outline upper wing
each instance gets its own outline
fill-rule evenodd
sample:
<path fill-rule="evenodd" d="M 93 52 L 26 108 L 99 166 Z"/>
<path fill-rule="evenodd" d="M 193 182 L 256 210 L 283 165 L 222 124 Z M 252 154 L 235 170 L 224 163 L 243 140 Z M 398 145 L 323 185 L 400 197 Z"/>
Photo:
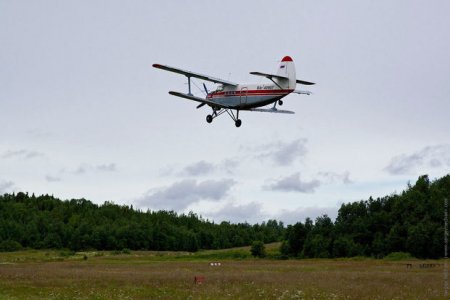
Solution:
<path fill-rule="evenodd" d="M 205 99 L 190 95 L 178 92 L 172 91 L 170 91 L 169 94 L 180 97 L 195 101 L 200 102 L 203 104 L 206 104 L 211 105 L 216 107 L 225 108 L 227 109 L 232 108 L 232 107 L 210 101 Z"/>
<path fill-rule="evenodd" d="M 294 114 L 295 114 L 295 112 L 286 110 L 279 110 L 275 108 L 266 109 L 258 108 L 253 108 L 248 110 L 251 111 L 264 112 L 277 113 Z"/>
<path fill-rule="evenodd" d="M 231 86 L 235 86 L 239 85 L 236 83 L 205 75 L 184 70 L 168 66 L 159 64 L 153 64 L 153 67 L 160 69 L 177 73 L 182 74 L 188 77 L 195 77 L 204 80 Z"/>
<path fill-rule="evenodd" d="M 272 78 L 285 79 L 289 79 L 288 77 L 277 75 L 265 73 L 259 72 L 250 72 L 250 74 L 258 76 L 262 76 L 270 79 Z"/>

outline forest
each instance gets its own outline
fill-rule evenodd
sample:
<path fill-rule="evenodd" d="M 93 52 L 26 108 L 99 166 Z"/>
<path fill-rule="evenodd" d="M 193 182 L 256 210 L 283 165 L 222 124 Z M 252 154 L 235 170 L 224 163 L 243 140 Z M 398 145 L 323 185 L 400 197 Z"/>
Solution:
<path fill-rule="evenodd" d="M 19 249 L 23 247 L 37 249 L 54 249 L 67 248 L 74 251 L 91 249 L 102 250 L 119 250 L 123 249 L 138 250 L 149 250 L 196 251 L 200 249 L 221 249 L 242 246 L 251 244 L 253 240 L 260 240 L 266 243 L 277 241 L 283 236 L 285 228 L 283 224 L 273 220 L 253 225 L 245 223 L 241 224 L 233 224 L 226 222 L 216 224 L 193 213 L 185 214 L 178 214 L 172 211 L 142 211 L 126 205 L 119 205 L 108 202 L 98 205 L 84 199 L 75 199 L 62 201 L 50 195 L 37 196 L 20 193 L 0 196 L 0 250 L 10 250 Z"/>
<path fill-rule="evenodd" d="M 287 227 L 284 241 L 281 247 L 281 251 L 284 255 L 300 257 L 319 258 L 366 256 L 381 258 L 392 252 L 406 252 L 417 258 L 439 258 L 444 256 L 444 249 L 445 209 L 445 199 L 450 200 L 450 174 L 433 182 L 425 175 L 419 177 L 414 186 L 408 184 L 407 189 L 399 194 L 394 194 L 375 199 L 371 197 L 365 201 L 342 204 L 338 212 L 338 216 L 334 222 L 327 216 L 318 217 L 314 222 L 308 218 L 304 223 L 300 222 Z"/>
<path fill-rule="evenodd" d="M 95 249 L 96 250 L 148 250 L 197 251 L 201 249 L 220 249 L 250 245 L 255 241 L 261 241 L 265 243 L 281 242 L 280 258 L 296 257 L 301 258 L 323 258 L 365 256 L 380 258 L 392 252 L 406 252 L 418 258 L 438 258 L 444 256 L 444 223 L 445 199 L 450 199 L 450 175 L 431 181 L 426 174 L 419 177 L 414 185 L 408 184 L 404 191 L 380 198 L 342 204 L 335 222 L 325 215 L 286 226 L 280 221 L 270 220 L 257 224 L 221 222 L 217 223 L 203 218 L 192 212 L 183 215 L 172 211 L 144 211 L 125 205 L 119 205 L 109 202 L 98 205 L 86 199 L 61 200 L 49 195 L 36 196 L 21 192 L 0 196 L 0 251 L 12 251 L 22 249 L 70 249 L 74 251 Z"/>

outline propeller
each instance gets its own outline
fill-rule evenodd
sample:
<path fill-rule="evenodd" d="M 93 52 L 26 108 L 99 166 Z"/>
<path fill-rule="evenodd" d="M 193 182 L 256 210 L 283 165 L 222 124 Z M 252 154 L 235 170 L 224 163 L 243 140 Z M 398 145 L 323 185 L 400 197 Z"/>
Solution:
<path fill-rule="evenodd" d="M 204 90 L 206 94 L 205 93 L 206 97 L 209 93 L 207 88 L 204 82 L 203 84 Z M 207 103 L 203 103 L 199 104 L 196 108 L 198 109 L 205 105 Z"/>

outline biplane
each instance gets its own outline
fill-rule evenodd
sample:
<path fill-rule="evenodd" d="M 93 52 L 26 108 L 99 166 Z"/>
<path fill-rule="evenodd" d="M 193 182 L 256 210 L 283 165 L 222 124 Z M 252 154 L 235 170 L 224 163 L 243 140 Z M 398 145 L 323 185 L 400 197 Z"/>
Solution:
<path fill-rule="evenodd" d="M 277 109 L 277 105 L 283 105 L 282 99 L 291 93 L 311 95 L 311 91 L 296 90 L 296 84 L 307 85 L 313 85 L 314 83 L 302 80 L 296 79 L 296 72 L 294 62 L 290 56 L 285 56 L 281 61 L 276 74 L 257 72 L 250 72 L 250 74 L 267 78 L 271 82 L 266 84 L 241 84 L 218 78 L 160 64 L 153 64 L 153 67 L 164 70 L 184 75 L 188 78 L 188 93 L 183 93 L 169 90 L 169 94 L 179 97 L 199 102 L 197 109 L 207 105 L 212 109 L 212 113 L 207 115 L 206 120 L 209 124 L 216 118 L 226 112 L 235 123 L 235 127 L 240 127 L 242 122 L 239 118 L 239 111 L 250 111 L 275 113 L 294 114 L 293 111 Z M 195 78 L 217 84 L 217 88 L 213 91 L 209 91 L 203 82 L 205 98 L 194 96 L 191 91 L 191 78 Z M 261 108 L 264 106 L 273 105 L 271 108 Z"/>

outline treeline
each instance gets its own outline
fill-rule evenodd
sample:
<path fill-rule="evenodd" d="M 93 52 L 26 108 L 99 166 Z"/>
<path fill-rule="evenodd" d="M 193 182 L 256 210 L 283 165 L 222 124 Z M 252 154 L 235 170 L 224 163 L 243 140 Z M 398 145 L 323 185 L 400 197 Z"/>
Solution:
<path fill-rule="evenodd" d="M 186 214 L 178 214 L 172 211 L 148 211 L 144 212 L 135 209 L 131 206 L 121 205 L 106 202 L 102 205 L 97 205 L 85 199 L 76 199 L 63 201 L 48 195 L 37 197 L 20 192 L 16 194 L 6 194 L 0 197 L 0 250 L 7 251 L 16 250 L 22 248 L 45 249 L 54 248 L 58 249 L 67 248 L 75 251 L 88 249 L 107 250 L 119 250 L 123 249 L 142 250 L 196 251 L 200 249 L 219 249 L 249 245 L 253 240 L 260 240 L 268 243 L 278 241 L 283 237 L 285 229 L 282 223 L 274 220 L 270 220 L 261 224 L 251 225 L 246 223 L 236 224 L 225 222 L 218 224 L 205 220 L 193 213 Z"/>
<path fill-rule="evenodd" d="M 153 250 L 196 251 L 200 249 L 220 249 L 250 245 L 254 241 L 270 242 L 283 241 L 280 251 L 282 257 L 328 258 L 337 257 L 368 256 L 379 258 L 393 252 L 407 252 L 418 258 L 433 258 L 444 257 L 444 198 L 450 200 L 450 174 L 433 182 L 425 175 L 420 177 L 413 186 L 409 184 L 406 190 L 401 193 L 364 201 L 342 204 L 334 222 L 326 215 L 319 217 L 313 223 L 311 219 L 284 227 L 283 223 L 273 220 L 253 225 L 247 223 L 233 224 L 226 222 L 216 224 L 193 213 L 185 214 L 178 214 L 172 211 L 141 211 L 125 205 L 118 205 L 108 202 L 98 205 L 84 199 L 76 199 L 63 201 L 48 195 L 36 197 L 25 193 L 7 194 L 0 196 L 0 251 L 9 251 L 24 248 L 42 249 L 55 248 L 59 249 L 66 248 L 76 251 L 89 249 L 106 250 Z"/>
<path fill-rule="evenodd" d="M 316 219 L 314 223 L 309 219 L 287 227 L 286 238 L 281 247 L 281 251 L 284 256 L 318 258 L 364 256 L 369 256 L 379 258 L 393 252 L 407 252 L 418 258 L 438 258 L 444 256 L 444 221 L 445 199 L 450 200 L 450 174 L 433 182 L 429 180 L 428 176 L 424 175 L 418 178 L 414 186 L 408 185 L 407 189 L 399 195 L 395 194 L 381 198 L 344 204 L 340 208 L 335 222 L 325 215 Z"/>

